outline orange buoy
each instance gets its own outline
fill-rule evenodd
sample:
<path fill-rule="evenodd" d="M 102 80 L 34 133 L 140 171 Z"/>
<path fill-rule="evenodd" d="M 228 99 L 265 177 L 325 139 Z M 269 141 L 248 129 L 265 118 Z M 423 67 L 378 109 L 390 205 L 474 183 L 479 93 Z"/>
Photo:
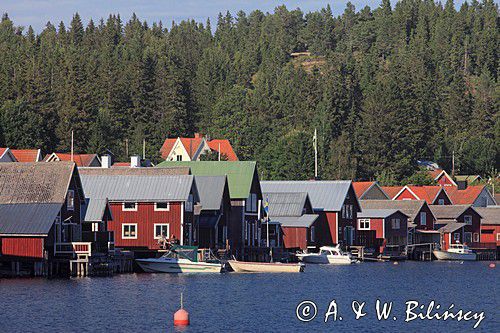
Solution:
<path fill-rule="evenodd" d="M 177 311 L 174 314 L 174 326 L 186 326 L 190 324 L 189 319 L 189 314 L 183 307 L 183 293 L 181 293 L 181 308 Z"/>
<path fill-rule="evenodd" d="M 400 264 L 396 261 L 392 264 L 396 265 Z"/>
<path fill-rule="evenodd" d="M 489 266 L 489 268 L 495 268 L 496 266 L 496 264 L 494 263 L 490 263 Z"/>

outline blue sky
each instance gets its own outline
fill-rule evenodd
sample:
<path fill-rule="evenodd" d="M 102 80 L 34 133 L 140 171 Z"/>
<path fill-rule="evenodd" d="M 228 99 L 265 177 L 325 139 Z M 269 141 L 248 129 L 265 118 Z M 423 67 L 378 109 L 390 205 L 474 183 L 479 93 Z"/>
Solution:
<path fill-rule="evenodd" d="M 124 21 L 128 20 L 134 11 L 141 20 L 145 20 L 149 23 L 161 21 L 168 27 L 173 20 L 178 21 L 185 19 L 193 19 L 204 23 L 208 17 L 212 20 L 212 26 L 215 26 L 216 18 L 219 12 L 229 11 L 235 13 L 240 10 L 247 12 L 257 9 L 267 12 L 272 12 L 277 5 L 284 4 L 290 9 L 299 7 L 305 12 L 313 11 L 324 7 L 329 3 L 335 15 L 341 14 L 348 1 L 340 0 L 327 1 L 321 0 L 285 1 L 241 0 L 109 0 L 0 0 L 0 12 L 7 12 L 16 25 L 27 26 L 31 25 L 36 31 L 40 32 L 48 21 L 56 24 L 62 21 L 68 23 L 75 12 L 79 13 L 85 24 L 92 17 L 96 22 L 102 17 L 106 18 L 110 13 L 119 13 Z M 381 0 L 351 0 L 358 10 L 367 5 L 374 8 L 380 4 Z M 456 4 L 464 0 L 455 0 Z"/>

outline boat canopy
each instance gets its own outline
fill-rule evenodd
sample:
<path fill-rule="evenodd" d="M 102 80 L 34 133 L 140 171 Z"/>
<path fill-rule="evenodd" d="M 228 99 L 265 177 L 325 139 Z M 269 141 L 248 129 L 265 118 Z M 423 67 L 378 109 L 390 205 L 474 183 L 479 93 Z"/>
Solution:
<path fill-rule="evenodd" d="M 184 258 L 189 260 L 193 262 L 198 262 L 198 247 L 196 246 L 175 245 L 171 247 L 169 252 L 164 256 L 169 257 L 173 257 Z"/>

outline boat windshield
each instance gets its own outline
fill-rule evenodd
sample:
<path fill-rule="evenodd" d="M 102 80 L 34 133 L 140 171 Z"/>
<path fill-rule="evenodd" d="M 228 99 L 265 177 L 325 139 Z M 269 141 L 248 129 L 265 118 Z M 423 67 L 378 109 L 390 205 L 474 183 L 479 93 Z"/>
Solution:
<path fill-rule="evenodd" d="M 183 246 L 177 245 L 179 246 L 171 246 L 170 251 L 163 255 L 163 257 L 168 258 L 182 258 L 187 259 L 193 262 L 197 262 L 198 260 L 198 248 L 195 246 Z"/>

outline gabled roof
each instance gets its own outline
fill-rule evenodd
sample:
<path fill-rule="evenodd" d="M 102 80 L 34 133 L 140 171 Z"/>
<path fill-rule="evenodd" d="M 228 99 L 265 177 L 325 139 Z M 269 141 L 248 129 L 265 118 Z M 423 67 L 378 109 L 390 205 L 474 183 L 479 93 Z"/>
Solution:
<path fill-rule="evenodd" d="M 500 225 L 500 206 L 490 206 L 486 207 L 477 207 L 473 208 L 482 216 L 481 224 L 484 225 Z"/>
<path fill-rule="evenodd" d="M 12 161 L 13 162 L 17 162 L 17 161 L 10 148 L 0 148 L 0 159 L 5 158 L 3 157 L 9 156 L 10 161 L 6 161 L 8 162 Z"/>
<path fill-rule="evenodd" d="M 465 181 L 470 184 L 476 181 L 481 180 L 481 176 L 479 175 L 456 175 L 455 177 L 457 181 Z"/>
<path fill-rule="evenodd" d="M 107 209 L 110 213 L 108 202 L 108 199 L 92 198 L 86 198 L 86 204 L 81 206 L 83 221 L 88 222 L 95 222 L 102 221 Z"/>
<path fill-rule="evenodd" d="M 205 138 L 201 137 L 189 138 L 181 137 L 176 138 L 167 138 L 164 142 L 160 150 L 162 158 L 165 159 L 168 157 L 172 150 L 178 142 L 183 146 L 187 154 L 188 154 L 192 160 L 193 158 L 203 142 Z"/>
<path fill-rule="evenodd" d="M 196 176 L 195 179 L 199 194 L 200 198 L 200 202 L 202 206 L 202 210 L 220 210 L 222 202 L 224 198 L 224 193 L 227 183 L 226 176 Z"/>
<path fill-rule="evenodd" d="M 210 149 L 219 152 L 219 150 L 221 154 L 225 154 L 227 157 L 228 161 L 238 161 L 238 158 L 231 145 L 228 139 L 214 139 L 207 142 Z"/>
<path fill-rule="evenodd" d="M 191 169 L 191 173 L 196 176 L 227 176 L 230 195 L 231 199 L 247 199 L 249 196 L 252 183 L 256 174 L 256 161 L 237 161 L 233 162 L 229 161 L 184 161 L 180 162 L 174 161 L 165 161 L 157 165 L 157 167 L 170 167 L 174 166 L 181 167 L 188 167 Z"/>
<path fill-rule="evenodd" d="M 81 178 L 86 197 L 92 201 L 94 199 L 107 199 L 111 201 L 146 202 L 167 201 L 187 201 L 194 182 L 194 177 L 190 175 L 158 176 L 138 175 L 104 175 L 88 174 L 82 173 Z"/>
<path fill-rule="evenodd" d="M 165 159 L 167 158 L 171 151 L 177 141 L 177 138 L 166 138 L 160 150 L 162 158 Z"/>
<path fill-rule="evenodd" d="M 430 208 L 437 220 L 455 220 L 463 214 L 467 210 L 470 208 L 475 211 L 471 205 L 429 205 Z"/>
<path fill-rule="evenodd" d="M 0 204 L 0 235 L 32 235 L 43 236 L 48 234 L 53 224 L 61 209 L 61 203 L 16 203 L 14 204 Z"/>
<path fill-rule="evenodd" d="M 438 169 L 429 171 L 428 172 L 432 179 L 436 181 L 443 176 L 449 179 L 452 184 L 456 186 L 457 185 L 456 183 L 450 175 L 444 170 L 440 169 Z"/>
<path fill-rule="evenodd" d="M 438 229 L 439 232 L 444 233 L 450 233 L 455 231 L 465 226 L 465 224 L 463 223 L 452 221 L 449 222 L 442 227 Z"/>
<path fill-rule="evenodd" d="M 73 154 L 73 160 L 79 168 L 80 167 L 86 167 L 90 166 L 92 162 L 96 159 L 99 161 L 97 154 Z M 44 161 L 48 162 L 59 161 L 71 161 L 72 159 L 71 154 L 69 153 L 52 153 L 52 154 L 45 157 Z"/>
<path fill-rule="evenodd" d="M 0 157 L 2 157 L 5 152 L 7 149 L 8 148 L 4 148 L 0 147 Z"/>
<path fill-rule="evenodd" d="M 409 191 L 417 200 L 425 200 L 429 204 L 433 204 L 442 190 L 448 196 L 444 190 L 443 186 L 434 185 L 436 186 L 423 186 L 407 185 L 393 198 L 397 198 L 405 189 Z"/>
<path fill-rule="evenodd" d="M 408 216 L 405 214 L 397 209 L 364 209 L 356 216 L 359 218 L 384 218 L 384 219 L 399 212 L 400 213 L 406 216 Z"/>
<path fill-rule="evenodd" d="M 353 182 L 353 187 L 356 194 L 359 200 L 363 199 L 363 198 L 368 191 L 374 187 L 378 187 L 384 196 L 388 199 L 392 199 L 387 195 L 376 181 L 359 181 L 357 182 Z"/>
<path fill-rule="evenodd" d="M 333 211 L 340 211 L 345 200 L 352 183 L 351 181 L 261 181 L 262 192 L 307 192 L 314 210 Z"/>
<path fill-rule="evenodd" d="M 407 215 L 411 221 L 410 222 L 414 220 L 424 205 L 428 204 L 423 200 L 360 200 L 362 212 L 368 209 L 396 209 Z"/>
<path fill-rule="evenodd" d="M 268 200 L 269 204 L 269 217 L 288 216 L 295 216 L 297 217 L 303 215 L 303 211 L 306 206 L 308 198 L 308 194 L 305 192 L 264 192 L 263 195 L 264 200 Z"/>
<path fill-rule="evenodd" d="M 486 185 L 478 185 L 476 186 L 467 186 L 467 189 L 460 190 L 455 186 L 449 186 L 445 187 L 445 190 L 454 205 L 461 205 L 474 204 L 477 199 L 482 192 L 486 189 Z"/>
<path fill-rule="evenodd" d="M 11 149 L 12 154 L 13 154 L 18 162 L 38 162 L 42 161 L 42 157 L 41 150 L 39 149 Z"/>
<path fill-rule="evenodd" d="M 143 167 L 138 168 L 126 167 L 108 168 L 84 167 L 80 167 L 79 171 L 81 175 L 105 175 L 109 176 L 114 175 L 119 176 L 117 175 L 146 176 L 157 176 L 180 175 L 189 175 L 191 170 L 187 167 L 167 167 L 163 168 Z"/>
<path fill-rule="evenodd" d="M 390 199 L 394 199 L 394 198 L 403 188 L 403 186 L 381 186 L 382 189 L 387 195 Z"/>
<path fill-rule="evenodd" d="M 0 204 L 37 203 L 64 203 L 66 196 L 73 174 L 77 170 L 74 162 L 55 162 L 53 163 L 0 163 Z M 83 198 L 83 191 L 80 196 Z"/>

